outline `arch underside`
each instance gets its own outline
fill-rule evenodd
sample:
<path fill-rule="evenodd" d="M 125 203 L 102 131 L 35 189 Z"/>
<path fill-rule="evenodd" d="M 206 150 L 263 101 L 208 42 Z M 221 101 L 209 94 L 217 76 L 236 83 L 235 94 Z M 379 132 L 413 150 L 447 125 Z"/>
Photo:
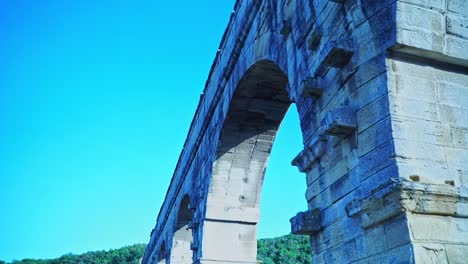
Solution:
<path fill-rule="evenodd" d="M 274 140 L 280 125 L 291 103 L 287 89 L 288 79 L 272 61 L 261 61 L 251 67 L 240 81 L 231 100 L 220 136 L 217 149 L 217 157 L 213 167 L 213 172 L 208 197 L 206 218 L 204 227 L 203 252 L 204 258 L 221 260 L 227 258 L 231 260 L 238 260 L 248 263 L 256 261 L 257 224 L 259 220 L 260 195 L 266 168 Z"/>

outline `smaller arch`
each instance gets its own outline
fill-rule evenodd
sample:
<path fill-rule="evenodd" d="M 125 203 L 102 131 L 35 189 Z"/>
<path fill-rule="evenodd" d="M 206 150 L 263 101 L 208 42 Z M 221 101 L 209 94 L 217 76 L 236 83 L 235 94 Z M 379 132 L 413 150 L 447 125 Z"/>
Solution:
<path fill-rule="evenodd" d="M 161 247 L 159 251 L 158 258 L 158 262 L 156 263 L 161 264 L 167 264 L 167 260 L 166 258 L 167 254 L 166 250 L 165 241 L 163 241 Z"/>
<path fill-rule="evenodd" d="M 190 208 L 191 201 L 189 196 L 185 195 L 180 204 L 175 227 L 171 251 L 171 264 L 189 264 L 193 263 L 193 252 L 191 247 L 193 240 L 193 234 L 191 229 L 189 225 L 193 220 L 193 212 Z"/>

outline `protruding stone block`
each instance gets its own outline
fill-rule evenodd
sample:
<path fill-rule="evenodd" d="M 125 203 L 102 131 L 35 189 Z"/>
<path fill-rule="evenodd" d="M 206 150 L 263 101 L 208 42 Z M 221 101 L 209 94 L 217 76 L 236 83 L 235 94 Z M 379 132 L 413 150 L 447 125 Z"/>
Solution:
<path fill-rule="evenodd" d="M 300 172 L 308 172 L 313 166 L 324 154 L 326 150 L 326 146 L 327 140 L 324 136 L 318 134 L 311 142 L 311 144 L 298 154 L 293 160 L 291 164 L 294 166 L 298 167 Z"/>
<path fill-rule="evenodd" d="M 354 46 L 351 40 L 345 39 L 347 40 L 339 40 L 330 42 L 326 45 L 321 53 L 322 57 L 324 58 L 319 68 L 333 67 L 334 68 L 342 68 L 347 65 L 354 54 Z"/>
<path fill-rule="evenodd" d="M 312 235 L 318 232 L 322 229 L 320 214 L 320 210 L 311 210 L 313 211 L 300 212 L 294 217 L 290 219 L 291 224 L 291 228 L 292 234 L 299 235 Z"/>
<path fill-rule="evenodd" d="M 362 206 L 361 201 L 357 199 L 353 199 L 351 202 L 346 205 L 345 209 L 349 217 L 353 217 L 360 213 L 362 210 Z"/>
<path fill-rule="evenodd" d="M 301 96 L 305 98 L 315 97 L 319 97 L 322 95 L 324 90 L 323 79 L 319 77 L 314 78 L 310 77 L 308 77 L 302 81 L 302 94 Z"/>
<path fill-rule="evenodd" d="M 352 133 L 357 128 L 357 124 L 356 111 L 348 106 L 342 106 L 334 111 L 327 113 L 321 124 L 326 134 L 339 137 L 345 137 Z"/>
<path fill-rule="evenodd" d="M 304 173 L 310 170 L 310 169 L 315 161 L 312 156 L 310 151 L 306 148 L 307 149 L 302 150 L 293 160 L 291 163 L 292 166 L 296 166 L 299 170 L 299 171 Z"/>

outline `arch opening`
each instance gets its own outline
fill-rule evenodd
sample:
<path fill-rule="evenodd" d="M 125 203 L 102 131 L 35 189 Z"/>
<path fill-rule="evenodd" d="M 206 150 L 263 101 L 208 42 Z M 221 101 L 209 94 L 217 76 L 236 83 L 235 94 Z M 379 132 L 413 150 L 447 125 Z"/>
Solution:
<path fill-rule="evenodd" d="M 193 263 L 193 252 L 191 247 L 193 240 L 193 236 L 192 231 L 189 226 L 193 219 L 193 212 L 190 208 L 190 198 L 186 195 L 182 200 L 180 204 L 173 239 L 171 251 L 171 264 L 189 264 Z"/>
<path fill-rule="evenodd" d="M 275 63 L 266 60 L 258 62 L 248 70 L 239 83 L 232 97 L 219 139 L 208 197 L 207 212 L 204 226 L 203 254 L 204 258 L 220 261 L 237 261 L 243 263 L 257 263 L 257 226 L 260 216 L 260 198 L 266 169 L 274 141 L 279 128 L 292 102 L 289 97 L 287 77 Z"/>

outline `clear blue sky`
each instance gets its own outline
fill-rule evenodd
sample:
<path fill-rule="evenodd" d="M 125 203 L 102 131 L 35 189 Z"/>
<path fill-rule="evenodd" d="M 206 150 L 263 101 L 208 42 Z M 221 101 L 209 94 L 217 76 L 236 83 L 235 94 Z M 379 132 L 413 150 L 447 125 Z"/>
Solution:
<path fill-rule="evenodd" d="M 146 243 L 163 200 L 216 51 L 234 5 L 234 0 L 183 0 L 175 1 L 143 0 L 86 0 L 74 1 L 52 0 L 0 0 L 0 259 L 45 258 L 57 257 L 70 252 L 79 253 L 94 250 L 115 248 L 139 242 Z M 305 209 L 305 177 L 289 164 L 302 147 L 297 111 L 293 106 L 283 124 L 273 150 L 262 197 L 262 220 L 259 233 L 260 237 L 278 236 L 289 232 L 289 218 L 299 211 Z"/>

